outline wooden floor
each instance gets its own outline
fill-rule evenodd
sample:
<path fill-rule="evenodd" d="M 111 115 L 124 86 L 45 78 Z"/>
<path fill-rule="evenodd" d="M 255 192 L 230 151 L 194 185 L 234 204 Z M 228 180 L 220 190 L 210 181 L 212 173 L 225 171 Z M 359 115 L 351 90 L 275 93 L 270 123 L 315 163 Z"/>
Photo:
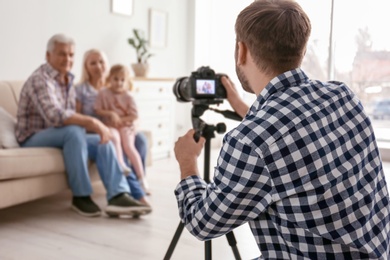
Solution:
<path fill-rule="evenodd" d="M 152 166 L 147 169 L 148 178 L 152 191 L 150 198 L 154 210 L 151 214 L 137 219 L 125 218 L 117 219 L 104 216 L 97 218 L 86 218 L 78 215 L 70 209 L 71 193 L 67 192 L 32 202 L 0 210 L 0 260 L 13 259 L 17 260 L 44 259 L 54 260 L 59 259 L 78 259 L 143 260 L 163 259 L 179 222 L 177 207 L 173 191 L 179 180 L 178 166 L 175 160 L 172 158 L 155 161 Z M 180 259 L 193 260 L 204 259 L 204 242 L 199 241 L 190 235 L 188 231 L 184 229 L 174 251 L 171 259 Z M 259 251 L 248 226 L 244 225 L 234 231 L 242 259 L 252 259 L 259 256 Z M 225 236 L 212 240 L 213 259 L 234 259 L 232 251 L 228 244 Z M 100 185 L 94 188 L 93 199 L 103 208 L 106 204 L 104 188 Z M 200 162 L 200 169 L 204 168 L 201 157 Z"/>
<path fill-rule="evenodd" d="M 97 218 L 86 218 L 78 215 L 70 209 L 71 192 L 66 192 L 47 198 L 5 209 L 0 210 L 0 259 L 31 260 L 84 259 L 98 260 L 102 259 L 119 260 L 146 260 L 163 259 L 179 222 L 177 207 L 173 191 L 179 180 L 178 166 L 175 160 L 170 159 L 156 161 L 147 170 L 148 177 L 152 191 L 151 200 L 154 211 L 149 215 L 136 219 L 127 218 L 117 219 L 104 216 Z M 195 260 L 204 259 L 204 243 L 192 237 L 186 229 L 184 229 L 174 251 L 171 259 L 186 260 Z M 260 255 L 259 251 L 248 226 L 238 227 L 234 232 L 242 259 L 253 259 Z M 212 240 L 213 259 L 222 260 L 234 259 L 232 251 L 228 244 L 225 236 Z M 98 186 L 94 190 L 93 198 L 103 208 L 106 204 L 104 187 Z M 390 183 L 390 163 L 384 163 L 386 178 Z M 215 165 L 216 151 L 212 151 L 211 165 Z M 201 155 L 199 163 L 201 169 L 203 169 L 203 159 Z"/>

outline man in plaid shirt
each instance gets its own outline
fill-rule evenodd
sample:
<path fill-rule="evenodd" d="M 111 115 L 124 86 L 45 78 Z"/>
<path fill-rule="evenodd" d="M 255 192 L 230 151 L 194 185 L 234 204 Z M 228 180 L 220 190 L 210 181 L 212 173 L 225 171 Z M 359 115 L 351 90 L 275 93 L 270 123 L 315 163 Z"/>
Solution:
<path fill-rule="evenodd" d="M 390 218 L 389 197 L 381 161 L 371 123 L 358 99 L 345 84 L 338 82 L 323 82 L 310 80 L 300 68 L 311 29 L 310 20 L 298 4 L 288 0 L 259 0 L 252 3 L 239 14 L 236 23 L 236 48 L 235 55 L 237 75 L 244 89 L 257 95 L 257 99 L 249 109 L 239 97 L 231 81 L 225 76 L 222 80 L 228 94 L 228 100 L 237 113 L 245 118 L 238 126 L 225 135 L 212 182 L 208 185 L 199 175 L 197 160 L 205 141 L 203 137 L 196 143 L 193 138 L 194 130 L 190 131 L 178 140 L 175 146 L 175 154 L 180 167 L 182 180 L 175 190 L 181 219 L 189 231 L 200 240 L 208 240 L 226 234 L 241 225 L 248 222 L 264 259 L 390 259 Z"/>

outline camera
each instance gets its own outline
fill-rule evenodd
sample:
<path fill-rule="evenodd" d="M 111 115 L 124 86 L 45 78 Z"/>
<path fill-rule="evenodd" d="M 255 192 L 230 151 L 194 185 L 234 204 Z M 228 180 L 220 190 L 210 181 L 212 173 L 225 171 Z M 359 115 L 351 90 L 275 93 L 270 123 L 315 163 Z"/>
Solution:
<path fill-rule="evenodd" d="M 223 102 L 223 99 L 227 99 L 227 94 L 225 89 L 221 82 L 221 78 L 225 74 L 216 74 L 213 69 L 212 69 L 207 66 L 202 66 L 195 71 L 191 73 L 191 77 L 182 77 L 178 79 L 175 83 L 173 87 L 173 91 L 176 97 L 178 102 L 189 102 L 198 100 L 208 102 L 217 102 L 215 103 Z"/>

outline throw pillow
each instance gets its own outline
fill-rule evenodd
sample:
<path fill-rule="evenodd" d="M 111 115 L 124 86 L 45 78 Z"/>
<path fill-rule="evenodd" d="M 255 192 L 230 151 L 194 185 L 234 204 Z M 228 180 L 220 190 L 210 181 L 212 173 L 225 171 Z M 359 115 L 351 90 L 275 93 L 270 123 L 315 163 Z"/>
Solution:
<path fill-rule="evenodd" d="M 3 148 L 14 148 L 19 147 L 19 145 L 16 139 L 15 134 L 15 129 L 16 119 L 11 115 L 4 109 L 0 107 L 0 147 Z"/>

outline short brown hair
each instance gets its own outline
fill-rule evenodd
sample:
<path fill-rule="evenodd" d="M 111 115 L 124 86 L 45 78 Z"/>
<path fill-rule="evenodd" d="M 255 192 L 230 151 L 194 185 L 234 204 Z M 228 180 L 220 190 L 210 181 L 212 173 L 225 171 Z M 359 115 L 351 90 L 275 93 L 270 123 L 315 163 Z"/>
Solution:
<path fill-rule="evenodd" d="M 237 40 L 246 44 L 255 62 L 259 69 L 267 73 L 281 73 L 299 67 L 305 54 L 306 45 L 310 35 L 311 29 L 311 24 L 308 17 L 299 4 L 291 0 L 257 0 L 241 11 L 237 18 L 235 27 Z"/>

